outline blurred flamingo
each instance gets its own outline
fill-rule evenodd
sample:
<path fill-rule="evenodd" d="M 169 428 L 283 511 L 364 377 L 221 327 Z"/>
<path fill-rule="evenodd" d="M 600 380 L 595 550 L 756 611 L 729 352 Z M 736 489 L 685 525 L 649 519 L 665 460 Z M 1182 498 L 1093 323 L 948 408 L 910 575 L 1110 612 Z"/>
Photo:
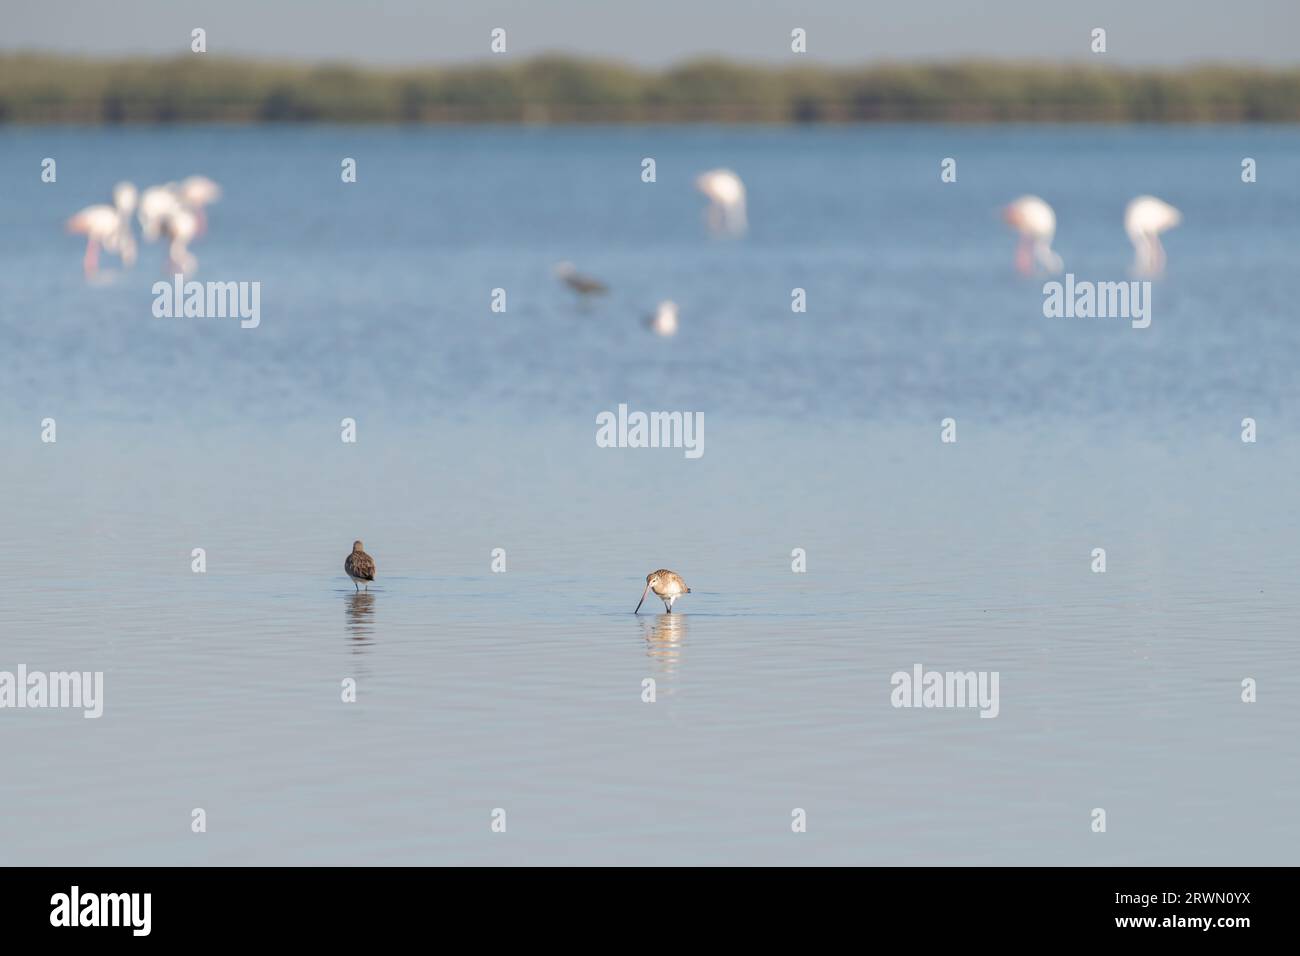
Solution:
<path fill-rule="evenodd" d="M 1063 260 L 1051 247 L 1056 227 L 1055 213 L 1049 204 L 1037 196 L 1027 195 L 1014 200 L 1003 209 L 1004 220 L 1019 232 L 1020 237 L 1016 251 L 1015 262 L 1017 270 L 1024 276 L 1034 274 L 1035 266 L 1049 274 L 1059 274 L 1063 268 Z"/>
<path fill-rule="evenodd" d="M 1135 197 L 1128 205 L 1125 214 L 1125 229 L 1135 249 L 1134 275 L 1154 278 L 1163 274 L 1167 256 L 1159 238 L 1160 233 L 1179 225 L 1183 219 L 1180 211 L 1162 200 L 1148 195 Z"/>
<path fill-rule="evenodd" d="M 695 181 L 695 187 L 711 201 L 706 211 L 706 221 L 711 232 L 716 236 L 743 236 L 747 230 L 746 191 L 743 183 L 735 173 L 727 169 L 715 169 L 699 175 Z"/>
<path fill-rule="evenodd" d="M 179 204 L 162 216 L 159 233 L 169 241 L 167 266 L 169 271 L 174 271 L 186 275 L 191 275 L 197 270 L 198 260 L 188 249 L 189 244 L 199 233 L 199 219 L 197 214 L 183 204 Z"/>
<path fill-rule="evenodd" d="M 87 246 L 83 261 L 83 272 L 87 279 L 94 277 L 98 269 L 98 258 L 100 249 L 119 255 L 125 268 L 134 265 L 137 255 L 137 248 L 131 226 L 131 216 L 137 201 L 137 188 L 129 182 L 120 182 L 113 189 L 113 206 L 103 204 L 93 205 L 81 210 L 68 220 L 67 228 L 70 233 L 87 236 Z"/>
<path fill-rule="evenodd" d="M 203 235 L 206 231 L 207 222 L 205 207 L 219 199 L 221 195 L 220 186 L 212 180 L 202 175 L 193 175 L 183 180 L 178 188 L 178 195 L 182 202 L 194 212 L 198 221 L 197 235 Z"/>

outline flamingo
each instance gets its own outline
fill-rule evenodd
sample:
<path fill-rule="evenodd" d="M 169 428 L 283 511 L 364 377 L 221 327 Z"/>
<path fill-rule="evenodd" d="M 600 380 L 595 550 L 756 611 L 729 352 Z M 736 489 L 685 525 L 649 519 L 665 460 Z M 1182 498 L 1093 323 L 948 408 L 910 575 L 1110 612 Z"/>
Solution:
<path fill-rule="evenodd" d="M 145 240 L 152 241 L 164 236 L 168 241 L 167 269 L 189 274 L 197 269 L 198 261 L 189 251 L 189 243 L 205 232 L 207 222 L 203 207 L 221 197 L 220 187 L 207 177 L 197 175 L 189 177 L 180 183 L 172 182 L 147 188 L 140 198 L 138 216 Z"/>
<path fill-rule="evenodd" d="M 188 249 L 188 245 L 199 233 L 199 219 L 197 214 L 182 204 L 178 204 L 162 216 L 160 223 L 160 234 L 169 240 L 167 265 L 170 269 L 188 276 L 197 270 L 198 260 Z"/>
<path fill-rule="evenodd" d="M 119 255 L 125 268 L 133 266 L 136 260 L 137 248 L 131 228 L 131 216 L 137 201 L 137 188 L 129 182 L 120 182 L 113 189 L 113 206 L 102 204 L 93 205 L 81 210 L 68 220 L 67 228 L 70 233 L 87 235 L 87 246 L 83 261 L 83 272 L 88 280 L 97 273 L 99 251 L 101 247 L 107 251 Z"/>
<path fill-rule="evenodd" d="M 152 186 L 144 190 L 139 202 L 138 216 L 144 238 L 151 242 L 158 239 L 165 219 L 172 211 L 181 206 L 177 183 L 170 183 L 160 186 Z"/>
<path fill-rule="evenodd" d="M 647 325 L 655 334 L 664 337 L 670 337 L 676 334 L 678 327 L 678 307 L 676 303 L 670 300 L 664 300 L 659 303 L 653 316 L 648 318 Z"/>
<path fill-rule="evenodd" d="M 1060 273 L 1063 268 L 1062 258 L 1050 248 L 1057 227 L 1055 213 L 1049 204 L 1037 196 L 1025 195 L 1008 204 L 1003 211 L 1004 220 L 1020 233 L 1015 260 L 1017 270 L 1023 275 L 1033 275 L 1036 261 L 1039 268 L 1050 274 Z"/>
<path fill-rule="evenodd" d="M 743 236 L 747 230 L 746 193 L 744 184 L 735 173 L 727 169 L 715 169 L 699 175 L 695 181 L 695 187 L 711 201 L 706 213 L 706 221 L 711 232 L 717 236 Z"/>
<path fill-rule="evenodd" d="M 1166 259 L 1165 251 L 1159 239 L 1160 233 L 1179 225 L 1183 219 L 1180 211 L 1162 200 L 1148 195 L 1135 197 L 1128 205 L 1125 214 L 1125 229 L 1135 248 L 1135 259 L 1132 271 L 1138 276 L 1154 277 L 1163 274 Z"/>
<path fill-rule="evenodd" d="M 212 180 L 202 175 L 192 175 L 181 182 L 177 190 L 180 200 L 194 212 L 198 220 L 198 235 L 203 235 L 206 231 L 207 220 L 204 207 L 218 200 L 221 195 L 221 187 Z"/>

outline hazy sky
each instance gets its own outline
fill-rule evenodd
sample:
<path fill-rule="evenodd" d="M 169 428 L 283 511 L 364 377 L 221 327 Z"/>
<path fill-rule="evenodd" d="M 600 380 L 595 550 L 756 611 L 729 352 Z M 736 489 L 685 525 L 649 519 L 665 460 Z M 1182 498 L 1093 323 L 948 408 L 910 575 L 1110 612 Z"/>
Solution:
<path fill-rule="evenodd" d="M 1027 59 L 1100 59 L 1088 51 L 1090 29 L 1103 26 L 1108 31 L 1108 60 L 1130 65 L 1164 65 L 1206 60 L 1284 64 L 1300 64 L 1300 0 L 891 0 L 523 0 L 97 0 L 11 0 L 0 22 L 0 50 L 34 49 L 102 55 L 169 54 L 189 51 L 189 30 L 199 25 L 207 30 L 209 52 L 311 60 L 328 59 L 383 64 L 435 63 L 485 58 L 492 27 L 506 28 L 511 56 L 561 50 L 658 66 L 705 53 L 749 61 L 790 59 L 790 30 L 797 26 L 808 30 L 808 60 L 848 63 L 882 59 L 939 59 L 963 56 Z"/>

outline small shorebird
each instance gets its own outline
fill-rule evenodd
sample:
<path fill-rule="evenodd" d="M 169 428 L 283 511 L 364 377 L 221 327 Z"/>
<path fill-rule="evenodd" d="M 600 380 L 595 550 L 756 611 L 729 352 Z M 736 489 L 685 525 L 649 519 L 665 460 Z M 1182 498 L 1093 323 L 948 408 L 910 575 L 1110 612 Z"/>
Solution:
<path fill-rule="evenodd" d="M 359 590 L 362 583 L 367 585 L 375 580 L 376 570 L 376 565 L 372 557 L 365 552 L 362 540 L 355 540 L 352 551 L 345 560 L 344 567 L 346 573 L 352 579 L 355 588 Z"/>
<path fill-rule="evenodd" d="M 1180 224 L 1182 219 L 1180 211 L 1162 200 L 1145 194 L 1134 199 L 1128 204 L 1125 214 L 1125 229 L 1135 248 L 1134 274 L 1140 277 L 1158 277 L 1163 273 L 1166 257 L 1159 234 Z"/>
<path fill-rule="evenodd" d="M 678 307 L 676 303 L 670 300 L 664 300 L 658 304 L 655 313 L 646 320 L 647 326 L 656 334 L 663 337 L 672 337 L 678 330 Z"/>
<path fill-rule="evenodd" d="M 677 573 L 666 569 L 660 569 L 646 576 L 646 587 L 636 608 L 634 614 L 638 613 L 647 593 L 652 590 L 664 602 L 667 613 L 671 614 L 672 604 L 682 595 L 692 591 Z"/>
<path fill-rule="evenodd" d="M 1056 229 L 1056 219 L 1054 211 L 1050 205 L 1037 196 L 1027 195 L 1017 199 L 1005 207 L 1003 214 L 1005 221 L 1020 233 L 1020 238 L 1016 252 L 1016 268 L 1023 275 L 1032 275 L 1035 263 L 1049 274 L 1059 274 L 1063 268 L 1063 260 L 1050 248 Z"/>
<path fill-rule="evenodd" d="M 747 230 L 746 193 L 744 184 L 735 173 L 727 169 L 714 169 L 699 175 L 695 181 L 695 187 L 711 201 L 706 213 L 706 222 L 711 232 L 716 236 L 743 236 Z"/>
<path fill-rule="evenodd" d="M 605 295 L 608 291 L 607 285 L 594 278 L 578 273 L 572 263 L 566 261 L 557 264 L 554 268 L 555 273 L 568 287 L 574 291 L 584 300 L 593 295 Z"/>

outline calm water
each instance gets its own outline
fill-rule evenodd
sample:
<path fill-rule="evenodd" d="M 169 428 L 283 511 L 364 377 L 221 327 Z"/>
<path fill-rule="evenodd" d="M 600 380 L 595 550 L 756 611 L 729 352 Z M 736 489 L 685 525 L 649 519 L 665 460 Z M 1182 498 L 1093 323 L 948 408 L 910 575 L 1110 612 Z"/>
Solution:
<path fill-rule="evenodd" d="M 1300 131 L 1267 128 L 1137 129 L 906 128 L 857 130 L 555 129 L 0 129 L 0 482 L 1 670 L 103 670 L 104 717 L 67 710 L 0 710 L 0 863 L 1285 863 L 1300 850 L 1296 558 L 1300 334 L 1292 289 L 1300 192 Z M 87 284 L 63 220 L 126 177 L 144 185 L 199 171 L 226 188 L 195 251 L 202 279 L 261 281 L 261 327 L 151 316 L 161 249 L 145 245 L 137 269 Z M 1056 206 L 1059 252 L 1079 279 L 1123 280 L 1132 254 L 1120 222 L 1128 198 L 1151 191 L 1183 210 L 1146 331 L 1119 319 L 1044 320 L 1041 283 L 1016 279 L 1000 205 L 1029 191 Z M 595 415 L 618 405 L 705 413 L 705 454 L 595 447 Z M 892 708 L 889 675 L 914 666 L 1000 673 L 1000 714 Z M 738 243 L 707 239 L 692 176 L 726 164 L 749 184 L 751 235 Z M 631 612 L 650 569 L 675 568 L 694 589 L 671 615 Z M 607 300 L 580 310 L 549 271 L 562 258 L 610 283 Z M 379 587 L 358 597 L 340 566 L 356 536 L 378 560 Z M 638 323 L 660 298 L 681 304 L 679 336 L 658 341 Z M 1240 183 L 1241 157 L 1257 159 L 1260 182 Z M 342 157 L 358 159 L 359 182 L 339 182 Z M 958 159 L 958 183 L 938 182 L 945 156 Z M 340 442 L 341 418 L 358 420 L 358 443 Z M 58 160 L 58 183 L 39 182 L 45 156 Z M 957 419 L 957 444 L 938 441 L 944 417 Z M 807 289 L 808 313 L 790 313 L 794 286 Z M 1245 416 L 1258 420 L 1259 442 L 1240 442 Z M 808 833 L 791 833 L 791 809 L 807 810 Z M 39 441 L 44 417 L 57 419 L 57 444 Z M 656 158 L 658 183 L 640 182 L 644 156 Z M 192 808 L 206 809 L 208 833 L 190 832 Z M 1090 832 L 1092 808 L 1106 808 L 1107 833 Z M 207 574 L 190 572 L 194 547 L 207 549 Z M 1244 678 L 1258 680 L 1258 703 L 1240 702 Z M 492 288 L 507 290 L 507 312 L 489 311 Z M 792 549 L 807 550 L 807 574 L 791 573 Z M 1090 572 L 1094 547 L 1107 549 L 1107 573 Z M 357 703 L 340 702 L 342 679 L 357 680 Z M 506 549 L 507 573 L 491 573 L 492 549 Z M 507 810 L 507 833 L 489 831 L 496 807 Z M 643 679 L 656 679 L 658 701 L 641 701 Z"/>

